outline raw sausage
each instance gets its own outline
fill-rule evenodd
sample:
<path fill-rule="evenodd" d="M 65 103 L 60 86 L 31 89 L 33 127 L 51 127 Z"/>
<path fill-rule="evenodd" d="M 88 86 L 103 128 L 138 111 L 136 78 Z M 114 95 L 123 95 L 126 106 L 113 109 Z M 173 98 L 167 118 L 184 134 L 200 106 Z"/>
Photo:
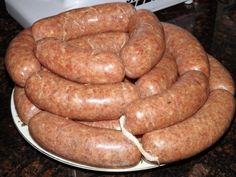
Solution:
<path fill-rule="evenodd" d="M 15 86 L 14 95 L 14 101 L 16 109 L 17 112 L 19 117 L 23 123 L 28 124 L 29 120 L 35 115 L 41 111 L 34 105 L 33 105 L 27 97 L 25 93 L 24 88 L 16 87 Z"/>
<path fill-rule="evenodd" d="M 28 79 L 25 87 L 26 93 L 30 100 L 38 107 L 42 109 L 62 116 L 76 119 L 81 120 L 89 121 L 98 120 L 105 120 L 118 119 L 123 112 L 127 104 L 139 98 L 139 93 L 137 89 L 134 84 L 120 82 L 122 83 L 100 85 L 80 84 L 70 81 L 64 79 L 52 73 L 45 71 L 40 71 L 32 76 Z"/>
<path fill-rule="evenodd" d="M 208 96 L 208 86 L 209 66 L 209 62 L 206 54 L 203 48 L 197 40 L 189 33 L 185 30 L 172 24 L 162 23 L 164 29 L 166 42 L 166 48 L 168 53 L 172 54 L 176 61 L 178 71 L 181 77 L 179 79 L 171 88 L 162 94 L 149 97 L 142 100 L 138 100 L 128 106 L 125 111 L 126 120 L 125 127 L 134 134 L 142 134 L 154 130 L 170 126 L 187 118 L 196 112 L 205 102 Z M 204 72 L 206 77 L 202 76 Z"/>
<path fill-rule="evenodd" d="M 76 9 L 61 13 L 61 14 L 43 19 L 38 21 L 32 25 L 32 30 L 34 38 L 37 41 L 43 38 L 54 37 L 63 40 L 75 39 L 81 36 L 98 33 L 114 31 L 119 32 L 128 32 L 128 26 L 129 18 L 135 13 L 135 8 L 131 5 L 127 3 L 108 3 L 106 4 L 96 5 L 91 7 Z"/>
<path fill-rule="evenodd" d="M 169 89 L 176 80 L 178 75 L 176 63 L 174 59 L 170 54 L 166 53 L 165 53 L 160 62 L 149 72 L 144 75 L 138 79 L 139 80 L 135 83 L 139 90 L 142 98 L 161 93 L 167 89 Z"/>
<path fill-rule="evenodd" d="M 108 32 L 104 33 L 100 33 L 92 35 L 83 36 L 79 38 L 68 41 L 68 44 L 71 45 L 75 46 L 83 50 L 93 50 L 93 53 L 108 52 L 112 52 L 117 54 L 118 55 L 122 47 L 126 44 L 129 39 L 129 37 L 127 33 L 117 32 Z"/>
<path fill-rule="evenodd" d="M 163 163 L 168 163 L 179 160 L 187 158 L 196 154 L 202 151 L 217 141 L 223 134 L 229 126 L 234 114 L 235 110 L 235 100 L 232 94 L 234 94 L 234 84 L 232 79 L 229 73 L 216 59 L 209 55 L 208 56 L 210 63 L 210 72 L 209 85 L 211 93 L 210 94 L 207 101 L 200 110 L 191 117 L 186 120 L 182 122 L 169 127 L 151 132 L 144 135 L 142 139 L 142 142 L 144 149 L 154 155 L 158 156 L 162 164 Z"/>
<path fill-rule="evenodd" d="M 63 118 L 59 116 L 49 113 L 45 112 L 41 112 L 32 118 L 29 123 L 29 129 L 30 133 L 37 143 L 41 146 L 47 150 L 57 154 L 63 157 L 73 161 L 94 166 L 101 167 L 110 167 L 114 168 L 121 167 L 126 167 L 136 165 L 140 161 L 141 155 L 136 146 L 131 143 L 120 131 L 105 129 L 90 127 L 68 119 Z"/>
<path fill-rule="evenodd" d="M 92 50 L 81 50 L 74 46 L 69 45 L 65 42 L 54 38 L 47 38 L 39 41 L 36 46 L 36 55 L 41 64 L 53 72 L 65 78 L 81 83 L 94 83 L 92 84 L 114 83 L 119 82 L 123 80 L 125 74 L 124 67 L 120 58 L 115 53 L 109 52 L 102 52 L 97 54 Z"/>
<path fill-rule="evenodd" d="M 190 71 L 191 70 L 197 70 L 203 72 L 208 78 L 209 74 L 209 64 L 207 56 L 203 48 L 196 38 L 191 34 L 187 31 L 175 25 L 167 23 L 162 23 L 164 29 L 166 42 L 166 47 L 167 51 L 171 53 L 175 59 L 178 67 L 178 71 L 180 75 L 182 75 L 186 72 Z"/>
<path fill-rule="evenodd" d="M 235 87 L 234 82 L 228 70 L 216 59 L 213 56 L 209 55 L 208 56 L 210 64 L 210 76 L 209 80 L 210 86 L 209 84 L 210 90 L 221 89 L 223 89 L 229 91 L 233 96 L 235 93 Z"/>
<path fill-rule="evenodd" d="M 235 108 L 235 102 L 234 98 L 231 93 L 227 91 L 219 89 L 220 90 L 213 90 L 210 95 L 207 101 L 201 109 L 195 114 L 193 116 L 182 122 L 169 127 L 151 132 L 144 135 L 142 139 L 142 142 L 144 149 L 154 155 L 158 156 L 161 163 L 168 163 L 179 160 L 187 158 L 196 154 L 202 151 L 210 146 L 218 140 L 222 136 L 229 126 L 234 114 Z"/>
<path fill-rule="evenodd" d="M 151 131 L 157 129 L 164 128 L 182 121 L 195 113 L 205 102 L 208 96 L 209 90 L 208 91 L 209 86 L 207 77 L 201 72 L 197 71 L 189 71 L 182 75 L 176 83 L 169 89 L 161 94 L 156 95 L 134 101 L 126 107 L 125 112 L 126 119 L 125 128 L 129 130 L 132 134 L 143 134 Z"/>
<path fill-rule="evenodd" d="M 6 55 L 5 64 L 6 62 L 6 68 L 10 76 L 15 83 L 19 86 L 24 87 L 26 80 L 34 73 L 40 70 L 41 66 L 34 54 L 33 51 L 35 44 L 34 40 L 32 36 L 31 30 L 32 29 L 29 28 L 25 29 L 16 36 L 11 42 L 7 50 Z"/>
<path fill-rule="evenodd" d="M 126 75 L 131 78 L 137 78 L 148 72 L 153 67 L 159 62 L 165 50 L 164 33 L 162 26 L 157 17 L 151 12 L 147 10 L 139 10 L 130 18 L 129 25 L 129 29 L 130 39 L 121 51 L 121 57 L 124 63 Z"/>

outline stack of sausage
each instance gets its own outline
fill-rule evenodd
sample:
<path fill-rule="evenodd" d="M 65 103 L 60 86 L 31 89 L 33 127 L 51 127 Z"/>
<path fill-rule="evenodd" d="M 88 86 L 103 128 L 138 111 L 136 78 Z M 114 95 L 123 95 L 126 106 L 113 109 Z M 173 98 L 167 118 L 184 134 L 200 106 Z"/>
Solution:
<path fill-rule="evenodd" d="M 195 37 L 185 30 L 174 25 L 160 22 L 154 14 L 147 10 L 135 10 L 132 5 L 124 3 L 113 3 L 72 10 L 36 22 L 29 28 L 22 31 L 11 42 L 6 55 L 6 67 L 11 77 L 17 86 L 14 92 L 14 98 L 17 111 L 22 121 L 27 124 L 31 135 L 40 146 L 58 155 L 76 162 L 99 167 L 121 168 L 135 165 L 140 162 L 141 154 L 136 146 L 120 132 L 119 118 L 125 115 L 125 122 L 124 127 L 131 133 L 139 138 L 144 150 L 159 158 L 160 163 L 168 163 L 190 157 L 202 151 L 217 141 L 228 128 L 233 117 L 235 107 L 234 94 L 234 83 L 228 71 L 214 58 L 206 53 Z"/>

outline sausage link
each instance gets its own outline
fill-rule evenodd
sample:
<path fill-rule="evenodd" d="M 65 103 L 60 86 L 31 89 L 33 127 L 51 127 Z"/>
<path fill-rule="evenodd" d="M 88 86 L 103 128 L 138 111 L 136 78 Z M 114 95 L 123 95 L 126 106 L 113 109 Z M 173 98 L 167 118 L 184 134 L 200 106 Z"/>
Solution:
<path fill-rule="evenodd" d="M 144 135 L 142 139 L 142 142 L 144 149 L 154 155 L 158 156 L 161 163 L 168 163 L 176 161 L 190 157 L 202 151 L 210 146 L 218 140 L 224 133 L 229 126 L 234 114 L 235 108 L 235 102 L 234 98 L 231 93 L 224 90 L 213 90 L 210 95 L 207 101 L 201 109 L 195 114 L 193 116 L 182 122 L 169 127 L 151 132 Z"/>
<path fill-rule="evenodd" d="M 63 40 L 75 39 L 81 36 L 86 35 L 104 32 L 114 31 L 127 32 L 128 30 L 128 26 L 129 18 L 135 13 L 135 8 L 131 5 L 127 3 L 109 3 L 107 4 L 103 4 L 85 8 L 75 9 L 65 12 L 55 16 L 50 17 L 40 20 L 33 24 L 32 29 L 34 38 L 36 41 L 42 39 L 42 38 L 53 37 Z"/>
<path fill-rule="evenodd" d="M 126 167 L 136 165 L 140 160 L 141 156 L 139 151 L 120 131 L 105 129 L 90 127 L 68 119 L 62 118 L 62 117 L 45 112 L 41 112 L 32 118 L 29 123 L 29 130 L 31 135 L 35 140 L 38 144 L 47 150 L 57 154 L 67 159 L 72 160 L 76 162 L 90 165 L 100 167 L 110 167 L 114 168 L 121 167 Z"/>
<path fill-rule="evenodd" d="M 119 120 L 117 119 L 113 120 L 111 120 L 97 121 L 87 122 L 89 121 L 80 121 L 80 123 L 86 125 L 99 128 L 104 128 L 108 129 L 121 130 L 119 122 Z"/>
<path fill-rule="evenodd" d="M 74 83 L 74 82 L 66 80 L 49 72 L 45 71 L 40 71 L 28 79 L 25 87 L 26 93 L 30 100 L 38 107 L 42 109 L 62 116 L 76 119 L 81 120 L 89 121 L 96 120 L 101 120 L 118 119 L 123 112 L 125 106 L 129 103 L 139 98 L 139 93 L 137 89 L 133 84 L 129 83 L 122 83 L 99 85 L 94 85 L 86 84 L 88 85 Z"/>
<path fill-rule="evenodd" d="M 76 47 L 69 45 L 65 42 L 54 38 L 48 38 L 41 40 L 37 43 L 36 48 L 36 55 L 41 64 L 53 72 L 67 79 L 82 83 L 93 83 L 97 84 L 108 83 L 112 83 L 119 82 L 123 80 L 125 74 L 124 69 L 122 62 L 118 56 L 114 53 L 108 52 L 106 53 L 104 52 L 96 54 L 92 49 L 87 51 L 81 50 Z"/>
<path fill-rule="evenodd" d="M 106 52 L 110 52 L 114 53 L 119 54 L 120 51 L 122 47 L 126 44 L 129 39 L 129 37 L 127 33 L 119 32 L 107 32 L 105 33 L 100 33 L 92 35 L 83 36 L 79 38 L 68 41 L 68 44 L 71 45 L 75 46 L 83 50 L 93 50 L 93 53 Z"/>
<path fill-rule="evenodd" d="M 142 98 L 161 93 L 167 89 L 169 89 L 176 80 L 178 76 L 178 73 L 176 63 L 171 55 L 167 53 L 165 53 L 160 62 L 149 72 L 144 75 L 140 78 L 139 78 L 137 82 L 135 83 L 139 90 L 140 90 L 140 94 Z"/>
<path fill-rule="evenodd" d="M 35 115 L 41 111 L 34 105 L 33 105 L 27 97 L 25 93 L 25 92 L 24 88 L 16 87 L 15 86 L 14 93 L 14 101 L 16 109 L 17 112 L 19 117 L 23 123 L 28 124 L 29 120 Z"/>
<path fill-rule="evenodd" d="M 137 78 L 148 72 L 152 67 L 156 65 L 161 58 L 163 54 L 165 49 L 164 32 L 161 24 L 158 19 L 154 14 L 147 10 L 138 10 L 130 19 L 129 25 L 129 29 L 130 39 L 121 51 L 121 57 L 123 60 L 125 67 L 126 75 L 131 78 Z"/>
<path fill-rule="evenodd" d="M 208 80 L 205 75 L 201 72 L 197 71 L 189 71 L 181 76 L 177 82 L 169 89 L 161 94 L 145 98 L 141 100 L 137 100 L 128 105 L 125 110 L 125 115 L 127 118 L 125 126 L 131 133 L 136 134 L 143 134 L 151 131 L 157 129 L 164 128 L 184 120 L 196 112 L 205 102 L 208 96 L 208 86 L 209 88 Z"/>
<path fill-rule="evenodd" d="M 166 23 L 162 23 L 164 29 L 166 42 L 166 47 L 167 51 L 171 53 L 176 60 L 177 65 L 179 74 L 182 75 L 186 72 L 190 71 L 191 70 L 195 70 L 203 72 L 208 78 L 209 74 L 209 64 L 207 56 L 203 48 L 196 38 L 191 34 L 187 31 L 179 27 L 172 24 Z"/>
<path fill-rule="evenodd" d="M 221 89 L 223 89 L 228 91 L 232 94 L 234 95 L 235 93 L 235 87 L 234 82 L 228 70 L 216 59 L 213 56 L 209 55 L 208 54 L 208 58 L 210 63 L 210 76 L 209 80 L 210 86 L 209 84 L 210 90 Z"/>
<path fill-rule="evenodd" d="M 24 87 L 26 80 L 34 73 L 40 70 L 41 66 L 34 54 L 33 51 L 35 45 L 34 40 L 31 33 L 31 29 L 30 28 L 26 29 L 25 29 L 16 36 L 11 42 L 7 50 L 5 60 L 6 68 L 10 76 L 15 83 L 19 86 Z"/>

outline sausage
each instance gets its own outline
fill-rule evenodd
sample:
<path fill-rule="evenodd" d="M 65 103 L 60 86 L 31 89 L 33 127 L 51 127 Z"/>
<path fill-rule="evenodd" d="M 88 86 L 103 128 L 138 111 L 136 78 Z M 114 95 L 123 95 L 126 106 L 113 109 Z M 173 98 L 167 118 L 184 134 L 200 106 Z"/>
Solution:
<path fill-rule="evenodd" d="M 188 158 L 202 151 L 210 146 L 218 140 L 222 136 L 229 126 L 234 114 L 235 108 L 235 102 L 234 98 L 230 92 L 224 90 L 218 89 L 212 91 L 207 101 L 201 109 L 195 114 L 193 116 L 182 122 L 166 128 L 147 133 L 143 137 L 141 142 L 145 150 L 149 152 L 154 155 L 158 156 L 161 163 L 168 163 Z"/>
<path fill-rule="evenodd" d="M 139 93 L 135 85 L 129 83 L 103 84 L 94 85 L 86 84 L 79 84 L 62 78 L 52 73 L 45 71 L 40 71 L 32 76 L 28 79 L 25 87 L 26 93 L 30 100 L 38 107 L 42 109 L 64 117 L 67 117 L 79 120 L 91 121 L 100 120 L 105 120 L 118 119 L 123 112 L 125 106 L 129 103 L 139 98 Z"/>
<path fill-rule="evenodd" d="M 119 120 L 117 119 L 113 120 L 109 120 L 101 121 L 91 121 L 93 122 L 89 121 L 91 122 L 85 121 L 80 121 L 80 123 L 86 125 L 94 127 L 102 128 L 111 129 L 117 130 L 121 130 L 119 122 Z"/>
<path fill-rule="evenodd" d="M 195 70 L 203 72 L 208 78 L 209 76 L 209 64 L 207 56 L 203 48 L 196 38 L 191 34 L 187 31 L 175 25 L 167 23 L 162 23 L 163 28 L 164 28 L 166 43 L 166 50 L 173 55 L 173 56 L 176 60 L 177 65 L 179 74 L 182 75 L 186 72 L 190 71 L 191 70 Z"/>
<path fill-rule="evenodd" d="M 29 28 L 25 29 L 16 36 L 11 42 L 7 50 L 5 60 L 6 68 L 10 76 L 15 83 L 19 86 L 24 87 L 26 80 L 34 73 L 40 70 L 41 66 L 34 54 L 33 51 L 35 44 L 34 40 L 32 36 L 31 30 L 32 29 Z"/>
<path fill-rule="evenodd" d="M 135 83 L 138 88 L 140 92 L 141 98 L 142 98 L 161 93 L 167 89 L 169 89 L 176 80 L 178 76 L 178 73 L 176 63 L 174 59 L 170 54 L 166 53 L 165 53 L 160 62 L 149 72 L 145 74 Z"/>
<path fill-rule="evenodd" d="M 210 64 L 210 76 L 209 81 L 210 85 L 209 86 L 211 90 L 219 89 L 223 89 L 229 91 L 233 96 L 235 93 L 235 87 L 234 82 L 228 70 L 216 59 L 213 56 L 209 55 L 208 56 Z"/>
<path fill-rule="evenodd" d="M 148 72 L 153 67 L 160 61 L 165 49 L 164 32 L 161 24 L 157 17 L 151 12 L 147 10 L 142 10 L 137 11 L 130 19 L 129 25 L 129 29 L 130 39 L 122 49 L 121 52 L 121 57 L 124 63 L 126 75 L 131 78 L 137 78 Z"/>
<path fill-rule="evenodd" d="M 53 72 L 67 79 L 81 83 L 90 83 L 97 84 L 112 83 L 119 82 L 123 80 L 125 74 L 124 69 L 122 62 L 118 56 L 114 53 L 108 52 L 103 52 L 96 54 L 93 53 L 93 50 L 89 50 L 87 51 L 81 50 L 76 47 L 69 45 L 65 42 L 54 38 L 47 38 L 39 41 L 36 46 L 36 55 L 41 64 Z"/>
<path fill-rule="evenodd" d="M 158 156 L 161 163 L 169 163 L 175 161 L 181 160 L 192 156 L 202 151 L 210 146 L 218 140 L 222 136 L 229 126 L 234 114 L 235 110 L 235 100 L 233 96 L 234 92 L 234 85 L 231 77 L 229 73 L 216 59 L 209 55 L 208 56 L 210 63 L 210 75 L 209 82 L 210 94 L 207 101 L 200 110 L 191 117 L 184 121 L 169 127 L 147 133 L 142 137 L 142 142 L 144 149 L 154 155 Z"/>
<path fill-rule="evenodd" d="M 81 36 L 98 33 L 114 31 L 124 32 L 128 32 L 128 26 L 129 18 L 135 13 L 135 8 L 131 4 L 125 3 L 108 3 L 106 4 L 96 5 L 91 7 L 69 10 L 71 11 L 64 12 L 55 16 L 50 17 L 40 20 L 36 22 L 32 25 L 32 30 L 34 38 L 37 41 L 43 38 L 54 37 L 63 40 L 75 39 Z"/>
<path fill-rule="evenodd" d="M 146 98 L 143 100 L 138 100 L 127 106 L 125 113 L 127 120 L 125 124 L 125 127 L 134 134 L 142 134 L 153 130 L 170 126 L 187 118 L 193 114 L 203 105 L 207 98 L 208 94 L 208 81 L 207 77 L 209 76 L 209 64 L 207 56 L 204 50 L 198 41 L 189 33 L 185 30 L 172 24 L 162 23 L 164 29 L 166 42 L 166 50 L 175 58 L 180 78 L 171 88 L 162 94 L 157 95 Z M 206 77 L 201 74 L 204 73 Z"/>
<path fill-rule="evenodd" d="M 65 158 L 76 162 L 99 167 L 110 167 L 114 168 L 123 167 L 127 167 L 135 165 L 140 161 L 141 155 L 136 146 L 131 143 L 120 131 L 98 128 L 90 127 L 68 119 L 63 118 L 59 116 L 46 112 L 41 112 L 32 118 L 29 123 L 29 131 L 31 135 L 38 144 L 47 150 Z"/>
<path fill-rule="evenodd" d="M 129 37 L 127 33 L 119 32 L 108 32 L 106 33 L 100 33 L 92 35 L 83 36 L 79 38 L 68 41 L 68 44 L 71 45 L 75 46 L 83 50 L 93 50 L 93 53 L 106 52 L 112 52 L 118 54 L 123 46 L 124 46 L 129 39 Z"/>
<path fill-rule="evenodd" d="M 125 128 L 133 134 L 143 134 L 151 131 L 156 129 L 160 129 L 177 123 L 184 120 L 195 113 L 205 102 L 208 96 L 209 92 L 209 86 L 207 77 L 201 72 L 197 71 L 189 71 L 182 75 L 178 80 L 172 87 L 161 94 L 152 96 L 142 99 L 137 100 L 133 102 L 127 106 L 124 113 L 126 117 Z"/>
<path fill-rule="evenodd" d="M 16 86 L 14 90 L 14 101 L 17 113 L 18 113 L 20 119 L 23 123 L 28 124 L 29 120 L 35 115 L 41 111 L 34 105 L 33 105 L 27 97 L 25 93 L 24 88 L 21 88 Z"/>

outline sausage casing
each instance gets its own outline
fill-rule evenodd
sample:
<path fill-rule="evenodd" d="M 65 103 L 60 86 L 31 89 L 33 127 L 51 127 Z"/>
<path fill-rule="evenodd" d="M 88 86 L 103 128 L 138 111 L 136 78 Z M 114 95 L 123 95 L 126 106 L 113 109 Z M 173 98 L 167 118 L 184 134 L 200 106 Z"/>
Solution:
<path fill-rule="evenodd" d="M 47 38 L 39 41 L 36 46 L 36 55 L 41 64 L 53 72 L 57 74 L 70 80 L 76 81 L 80 83 L 96 83 L 94 84 L 112 83 L 119 82 L 123 80 L 125 74 L 124 69 L 122 62 L 118 56 L 114 53 L 110 52 L 102 52 L 97 54 L 92 50 L 82 50 L 74 46 L 69 45 L 65 42 L 54 38 Z"/>
<path fill-rule="evenodd" d="M 125 110 L 126 121 L 125 126 L 128 130 L 134 134 L 143 134 L 150 131 L 157 129 L 164 128 L 184 120 L 196 112 L 205 102 L 208 96 L 209 90 L 209 85 L 207 77 L 201 72 L 197 71 L 189 71 L 179 78 L 177 82 L 169 89 L 161 94 L 156 95 L 137 100 L 128 105 Z"/>
<path fill-rule="evenodd" d="M 92 35 L 83 36 L 79 38 L 68 41 L 68 44 L 71 45 L 75 46 L 83 50 L 92 50 L 94 54 L 95 53 L 106 52 L 110 52 L 114 53 L 119 54 L 120 51 L 122 47 L 126 44 L 129 39 L 129 37 L 127 33 L 121 32 L 108 32 L 104 33 L 100 33 Z"/>
<path fill-rule="evenodd" d="M 126 75 L 131 78 L 137 78 L 141 76 L 151 70 L 151 68 L 155 66 L 161 58 L 165 50 L 164 33 L 162 26 L 158 19 L 154 14 L 147 10 L 138 10 L 130 19 L 129 25 L 129 29 L 130 39 L 126 44 L 121 51 L 121 57 L 123 60 L 125 67 Z"/>
<path fill-rule="evenodd" d="M 40 70 L 41 66 L 34 54 L 33 50 L 34 50 L 35 43 L 30 28 L 26 28 L 28 29 L 25 29 L 16 36 L 11 42 L 7 50 L 5 62 L 6 64 L 6 68 L 10 76 L 15 83 L 19 86 L 24 87 L 26 80 L 34 73 Z"/>
<path fill-rule="evenodd" d="M 42 109 L 64 117 L 74 118 L 75 119 L 88 121 L 97 120 L 103 120 L 118 119 L 123 112 L 125 107 L 129 103 L 139 98 L 139 93 L 137 89 L 133 84 L 129 83 L 103 84 L 79 84 L 62 78 L 52 73 L 45 71 L 40 71 L 32 76 L 28 79 L 25 87 L 26 93 L 30 100 L 38 107 Z"/>
<path fill-rule="evenodd" d="M 39 39 L 50 37 L 54 37 L 63 40 L 75 39 L 81 36 L 92 34 L 112 31 L 127 32 L 128 28 L 129 18 L 135 13 L 135 8 L 131 5 L 127 3 L 109 3 L 107 4 L 96 5 L 91 7 L 85 8 L 75 9 L 50 17 L 40 20 L 33 24 L 32 29 L 33 35 L 36 41 L 41 40 Z"/>
<path fill-rule="evenodd" d="M 135 83 L 139 90 L 140 90 L 140 94 L 142 98 L 161 93 L 167 89 L 169 89 L 176 80 L 178 75 L 176 63 L 172 56 L 169 54 L 165 53 L 160 62 L 149 72 L 140 77 L 136 83 Z"/>
<path fill-rule="evenodd" d="M 210 90 L 221 89 L 223 89 L 229 91 L 233 96 L 235 93 L 235 87 L 233 79 L 228 70 L 216 59 L 213 56 L 209 55 L 208 56 L 210 64 L 210 76 L 209 80 L 210 86 L 209 84 Z"/>
<path fill-rule="evenodd" d="M 120 131 L 105 129 L 90 127 L 68 119 L 63 118 L 59 116 L 46 112 L 41 112 L 32 118 L 29 123 L 29 131 L 31 135 L 36 141 L 41 146 L 47 150 L 57 154 L 63 157 L 73 161 L 81 163 L 95 166 L 100 167 L 110 167 L 114 168 L 119 167 L 126 167 L 130 166 L 135 165 L 140 161 L 141 156 L 139 151 Z"/>
<path fill-rule="evenodd" d="M 167 51 L 171 53 L 176 60 L 177 65 L 179 74 L 181 75 L 191 70 L 195 70 L 203 72 L 208 78 L 209 74 L 209 64 L 206 52 L 205 53 L 204 49 L 195 37 L 187 31 L 175 25 L 167 23 L 162 23 L 163 28 L 164 28 L 166 43 L 166 47 Z"/>
<path fill-rule="evenodd" d="M 17 112 L 19 117 L 23 123 L 28 124 L 29 120 L 35 115 L 41 111 L 34 105 L 33 105 L 27 97 L 25 93 L 25 92 L 24 88 L 16 87 L 15 86 L 14 95 L 14 101 L 16 109 Z"/>
<path fill-rule="evenodd" d="M 151 132 L 144 135 L 142 139 L 142 142 L 144 149 L 154 155 L 158 156 L 161 163 L 169 163 L 175 161 L 184 159 L 194 155 L 202 151 L 217 141 L 223 134 L 229 126 L 234 114 L 235 108 L 235 102 L 234 98 L 231 93 L 224 90 L 213 90 L 210 94 L 209 98 L 202 108 L 195 114 L 193 116 L 182 122 L 169 127 Z"/>

